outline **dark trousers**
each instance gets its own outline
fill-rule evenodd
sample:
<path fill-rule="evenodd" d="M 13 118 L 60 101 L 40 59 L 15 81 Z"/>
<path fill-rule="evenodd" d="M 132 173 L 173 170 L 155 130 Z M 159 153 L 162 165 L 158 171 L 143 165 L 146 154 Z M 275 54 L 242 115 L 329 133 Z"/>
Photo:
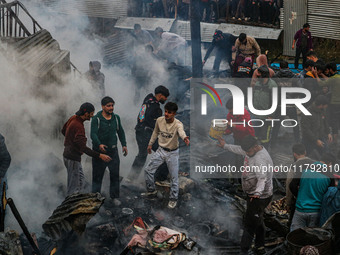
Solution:
<path fill-rule="evenodd" d="M 299 61 L 299 59 L 302 52 L 303 63 L 303 67 L 306 61 L 306 58 L 308 50 L 309 49 L 305 48 L 297 47 L 296 49 L 295 64 L 295 69 L 298 69 Z"/>
<path fill-rule="evenodd" d="M 248 251 L 250 248 L 255 234 L 255 246 L 260 247 L 264 246 L 265 242 L 265 235 L 264 214 L 264 210 L 270 202 L 273 196 L 265 199 L 253 199 L 251 202 L 249 197 L 247 197 L 247 207 L 244 220 L 244 230 L 243 235 L 241 241 L 241 251 L 244 252 Z"/>
<path fill-rule="evenodd" d="M 107 155 L 109 155 L 112 159 L 111 161 L 107 163 L 103 161 L 100 159 L 93 158 L 92 161 L 93 172 L 92 173 L 92 191 L 93 193 L 97 192 L 101 192 L 102 181 L 106 167 L 108 167 L 110 172 L 110 197 L 113 198 L 119 198 L 119 171 L 120 161 L 117 148 L 115 148 L 112 152 L 108 152 Z"/>
<path fill-rule="evenodd" d="M 256 0 L 253 4 L 253 1 L 250 1 L 249 8 L 248 10 L 249 16 L 251 20 L 251 21 L 258 22 L 259 18 L 259 4 Z"/>
<path fill-rule="evenodd" d="M 139 179 L 138 178 L 142 169 L 145 164 L 147 156 L 148 155 L 147 150 L 148 144 L 152 135 L 153 130 L 150 128 L 140 128 L 136 129 L 136 139 L 138 147 L 138 153 L 132 165 L 132 167 L 128 177 L 131 180 Z M 156 141 L 153 146 L 152 150 L 156 151 L 158 147 L 158 143 Z"/>
<path fill-rule="evenodd" d="M 275 114 L 275 119 L 280 119 L 280 122 L 276 121 L 272 130 L 272 138 L 271 140 L 272 144 L 276 143 L 279 132 L 281 125 L 281 123 L 280 123 L 284 118 L 284 116 L 281 116 L 281 107 L 279 106 L 276 111 Z M 291 119 L 298 121 L 297 112 L 296 108 L 294 107 L 287 107 L 286 110 L 286 115 Z M 300 142 L 300 135 L 299 124 L 293 128 L 295 142 L 297 143 Z"/>
<path fill-rule="evenodd" d="M 232 57 L 231 51 L 227 51 L 222 49 L 218 49 L 220 50 L 217 50 L 214 62 L 213 69 L 214 72 L 217 73 L 219 72 L 220 65 L 222 60 L 225 59 L 226 59 L 231 69 L 231 65 Z"/>

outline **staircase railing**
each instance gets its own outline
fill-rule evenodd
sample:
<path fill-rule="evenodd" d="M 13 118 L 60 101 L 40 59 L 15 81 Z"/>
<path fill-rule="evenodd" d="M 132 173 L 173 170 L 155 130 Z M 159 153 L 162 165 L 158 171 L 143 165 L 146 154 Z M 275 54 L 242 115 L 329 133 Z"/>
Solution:
<path fill-rule="evenodd" d="M 5 0 L 0 0 L 0 37 L 27 37 L 33 34 L 42 29 L 42 28 L 38 23 L 29 13 L 22 3 L 18 1 L 14 1 L 8 4 Z M 22 19 L 25 18 L 25 25 Z M 22 18 L 18 18 L 21 14 Z"/>

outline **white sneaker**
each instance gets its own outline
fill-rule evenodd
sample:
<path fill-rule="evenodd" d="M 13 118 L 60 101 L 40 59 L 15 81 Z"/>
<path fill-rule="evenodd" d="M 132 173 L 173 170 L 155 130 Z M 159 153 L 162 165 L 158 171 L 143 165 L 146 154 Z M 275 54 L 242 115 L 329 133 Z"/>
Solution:
<path fill-rule="evenodd" d="M 157 192 L 155 189 L 154 191 L 142 193 L 141 194 L 142 197 L 151 197 L 156 195 L 157 193 Z"/>
<path fill-rule="evenodd" d="M 168 208 L 173 209 L 176 207 L 177 203 L 177 201 L 175 200 L 170 200 L 168 204 Z"/>

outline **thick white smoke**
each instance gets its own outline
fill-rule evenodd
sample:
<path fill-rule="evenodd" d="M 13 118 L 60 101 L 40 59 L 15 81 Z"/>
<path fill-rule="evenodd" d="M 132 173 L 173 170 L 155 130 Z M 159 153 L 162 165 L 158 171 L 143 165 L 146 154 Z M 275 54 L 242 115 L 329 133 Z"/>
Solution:
<path fill-rule="evenodd" d="M 7 197 L 12 197 L 30 231 L 40 232 L 42 225 L 64 198 L 64 192 L 66 188 L 66 170 L 62 162 L 63 144 L 63 137 L 59 131 L 66 120 L 75 113 L 83 102 L 90 102 L 94 104 L 97 111 L 101 110 L 100 102 L 101 98 L 88 82 L 72 74 L 68 76 L 62 77 L 62 84 L 38 84 L 22 72 L 17 66 L 3 56 L 0 60 L 0 74 L 2 78 L 0 98 L 1 113 L 0 132 L 5 136 L 7 145 L 12 157 L 12 163 L 8 173 L 9 188 Z M 88 37 L 84 33 L 90 23 L 86 17 L 78 14 L 70 15 L 65 15 L 52 12 L 43 6 L 40 1 L 24 1 L 23 3 L 31 14 L 43 28 L 47 29 L 55 39 L 59 42 L 61 49 L 69 50 L 72 63 L 83 73 L 87 71 L 89 61 L 98 60 L 103 63 L 103 57 L 101 51 L 104 41 L 103 39 L 95 36 Z M 121 116 L 123 128 L 125 129 L 129 151 L 129 155 L 124 158 L 120 152 L 121 165 L 120 170 L 122 176 L 126 176 L 137 153 L 134 129 L 136 122 L 136 117 L 143 99 L 148 93 L 153 92 L 154 88 L 168 78 L 161 64 L 154 71 L 156 80 L 146 88 L 140 92 L 140 98 L 135 100 L 134 96 L 136 87 L 128 69 L 102 67 L 102 71 L 105 75 L 106 95 L 111 96 L 116 101 L 115 108 L 115 113 Z M 92 169 L 89 158 L 84 155 L 82 161 L 87 181 L 91 182 L 91 173 Z M 6 222 L 6 227 L 21 231 L 8 207 Z M 88 147 L 92 145 L 89 137 L 90 123 L 86 121 L 85 126 L 88 138 Z M 108 183 L 104 183 L 104 191 L 108 191 Z"/>

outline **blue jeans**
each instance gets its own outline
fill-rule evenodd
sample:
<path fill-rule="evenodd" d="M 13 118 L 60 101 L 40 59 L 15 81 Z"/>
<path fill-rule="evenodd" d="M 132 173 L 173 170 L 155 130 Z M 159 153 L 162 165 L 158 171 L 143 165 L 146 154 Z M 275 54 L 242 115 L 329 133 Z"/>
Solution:
<path fill-rule="evenodd" d="M 319 226 L 319 222 L 320 214 L 319 212 L 308 213 L 300 212 L 297 210 L 295 210 L 290 230 L 291 231 L 301 228 L 306 227 L 317 227 Z"/>

